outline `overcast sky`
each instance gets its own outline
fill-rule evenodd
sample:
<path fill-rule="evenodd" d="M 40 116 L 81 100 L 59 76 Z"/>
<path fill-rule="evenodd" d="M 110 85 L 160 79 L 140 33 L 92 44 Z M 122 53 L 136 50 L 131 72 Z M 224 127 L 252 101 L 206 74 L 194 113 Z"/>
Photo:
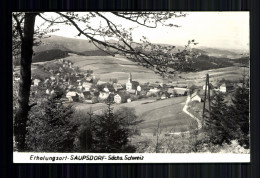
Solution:
<path fill-rule="evenodd" d="M 119 18 L 113 18 L 117 23 L 129 27 L 131 26 L 136 27 L 133 32 L 133 37 L 134 41 L 139 41 L 140 37 L 144 36 L 148 37 L 151 42 L 155 43 L 159 43 L 177 45 L 183 45 L 187 44 L 187 41 L 194 39 L 199 43 L 198 47 L 212 47 L 232 49 L 236 49 L 249 50 L 249 12 L 184 12 L 188 14 L 186 17 L 179 18 L 175 18 L 170 22 L 181 26 L 180 28 L 168 27 L 159 27 L 155 29 L 151 29 L 144 27 L 137 27 L 137 25 Z M 61 26 L 59 31 L 55 32 L 56 35 L 74 38 L 78 33 L 73 27 Z M 42 22 L 38 17 L 35 25 L 37 25 Z M 97 21 L 93 21 L 93 25 L 97 25 L 101 22 Z M 108 17 L 112 18 L 114 17 L 107 14 Z"/>

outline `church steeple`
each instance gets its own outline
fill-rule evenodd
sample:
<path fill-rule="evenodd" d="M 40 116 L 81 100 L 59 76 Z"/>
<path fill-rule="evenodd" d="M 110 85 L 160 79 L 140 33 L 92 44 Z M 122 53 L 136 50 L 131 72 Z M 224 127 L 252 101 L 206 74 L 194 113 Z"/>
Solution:
<path fill-rule="evenodd" d="M 128 82 L 132 82 L 132 76 L 130 71 L 129 75 Z"/>

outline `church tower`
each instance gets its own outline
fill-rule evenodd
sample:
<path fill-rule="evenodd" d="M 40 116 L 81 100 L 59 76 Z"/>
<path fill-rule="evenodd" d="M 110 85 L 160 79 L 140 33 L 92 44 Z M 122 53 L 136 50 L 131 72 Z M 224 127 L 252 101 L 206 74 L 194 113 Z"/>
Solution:
<path fill-rule="evenodd" d="M 131 71 L 129 74 L 128 83 L 131 83 L 132 82 L 132 78 Z"/>
<path fill-rule="evenodd" d="M 132 76 L 130 71 L 128 81 L 126 84 L 126 90 L 131 90 L 132 88 Z"/>

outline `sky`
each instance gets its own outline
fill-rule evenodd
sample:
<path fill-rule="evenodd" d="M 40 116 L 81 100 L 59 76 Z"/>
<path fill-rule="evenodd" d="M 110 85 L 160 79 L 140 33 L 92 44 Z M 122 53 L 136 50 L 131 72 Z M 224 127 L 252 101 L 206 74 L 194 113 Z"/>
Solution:
<path fill-rule="evenodd" d="M 168 22 L 181 26 L 180 28 L 170 27 L 163 27 L 159 26 L 158 28 L 154 29 L 139 26 L 135 24 L 128 21 L 122 20 L 122 18 L 116 18 L 112 15 L 106 14 L 106 17 L 108 17 L 117 23 L 127 27 L 135 27 L 133 33 L 133 39 L 138 42 L 142 36 L 146 36 L 153 43 L 159 43 L 166 44 L 179 45 L 183 46 L 187 44 L 188 40 L 194 40 L 199 43 L 197 47 L 211 47 L 225 49 L 230 49 L 249 50 L 249 12 L 231 12 L 183 12 L 187 13 L 187 17 L 175 18 Z M 60 30 L 54 33 L 56 35 L 74 38 L 78 33 L 75 27 L 69 26 L 59 26 Z M 95 26 L 100 25 L 100 21 L 96 20 L 90 23 Z M 42 21 L 38 18 L 36 21 L 36 25 L 39 25 Z M 83 37 L 76 37 L 78 38 L 87 39 Z"/>

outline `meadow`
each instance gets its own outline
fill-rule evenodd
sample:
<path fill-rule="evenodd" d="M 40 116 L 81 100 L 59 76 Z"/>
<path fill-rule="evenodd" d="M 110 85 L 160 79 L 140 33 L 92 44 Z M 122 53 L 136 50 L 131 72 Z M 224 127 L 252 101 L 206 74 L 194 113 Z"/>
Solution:
<path fill-rule="evenodd" d="M 117 78 L 119 83 L 123 83 L 127 82 L 128 77 L 130 72 L 131 72 L 133 80 L 135 80 L 141 83 L 150 82 L 155 82 L 157 81 L 162 82 L 162 77 L 156 74 L 152 71 L 141 66 L 133 62 L 121 57 L 103 56 L 82 56 L 74 55 L 66 58 L 66 60 L 73 62 L 73 66 L 75 67 L 79 67 L 80 70 L 84 72 L 85 71 L 89 69 L 93 70 L 96 77 L 100 78 L 100 80 L 105 81 L 109 81 L 109 79 L 113 78 Z"/>
<path fill-rule="evenodd" d="M 130 103 L 114 104 L 112 106 L 115 111 L 122 107 L 130 107 L 134 108 L 139 119 L 144 121 L 139 125 L 141 132 L 147 134 L 147 133 L 152 134 L 154 130 L 158 125 L 158 121 L 160 121 L 160 128 L 166 131 L 166 130 L 174 132 L 183 132 L 189 130 L 189 125 L 192 120 L 189 116 L 182 111 L 185 103 L 186 97 L 185 96 L 181 97 L 170 98 L 165 100 L 141 99 L 143 100 L 134 101 Z M 75 103 L 75 108 L 81 113 L 85 115 L 91 110 L 94 112 L 101 111 L 106 108 L 106 105 L 102 103 L 90 104 L 79 103 Z"/>

